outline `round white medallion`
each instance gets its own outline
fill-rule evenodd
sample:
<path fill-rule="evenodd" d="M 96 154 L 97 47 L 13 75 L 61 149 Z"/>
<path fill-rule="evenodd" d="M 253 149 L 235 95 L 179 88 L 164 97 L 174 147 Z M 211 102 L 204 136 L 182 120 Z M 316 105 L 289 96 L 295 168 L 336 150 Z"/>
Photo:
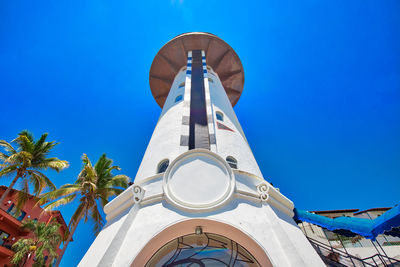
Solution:
<path fill-rule="evenodd" d="M 163 186 L 165 194 L 171 202 L 179 207 L 193 211 L 200 211 L 209 210 L 225 203 L 231 196 L 234 190 L 234 176 L 232 171 L 228 164 L 219 156 L 207 150 L 198 149 L 191 150 L 181 155 L 171 163 L 164 176 Z"/>

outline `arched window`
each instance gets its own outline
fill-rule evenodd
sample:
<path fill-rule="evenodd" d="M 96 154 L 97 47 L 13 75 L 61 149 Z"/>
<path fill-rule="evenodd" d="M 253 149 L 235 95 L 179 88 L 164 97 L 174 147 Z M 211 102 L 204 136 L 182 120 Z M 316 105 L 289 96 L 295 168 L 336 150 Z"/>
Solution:
<path fill-rule="evenodd" d="M 175 99 L 175 103 L 179 102 L 180 101 L 184 98 L 183 97 L 182 95 L 178 95 Z"/>
<path fill-rule="evenodd" d="M 178 88 L 181 88 L 185 86 L 185 82 L 183 82 L 179 84 Z"/>
<path fill-rule="evenodd" d="M 216 115 L 217 120 L 222 121 L 224 121 L 224 116 L 222 112 L 218 111 L 217 110 Z"/>
<path fill-rule="evenodd" d="M 212 233 L 204 233 L 200 232 L 181 236 L 169 242 L 156 251 L 156 252 L 145 265 L 145 267 L 156 266 L 261 266 L 253 255 L 240 244 L 224 236 Z M 267 263 L 263 266 L 273 266 Z"/>
<path fill-rule="evenodd" d="M 214 82 L 212 78 L 209 77 L 208 80 L 211 84 L 212 83 Z"/>
<path fill-rule="evenodd" d="M 227 162 L 231 168 L 236 169 L 237 169 L 237 160 L 231 156 L 228 156 L 226 159 Z"/>
<path fill-rule="evenodd" d="M 170 160 L 166 159 L 162 161 L 158 164 L 157 173 L 161 173 L 165 172 L 169 165 L 169 161 Z"/>

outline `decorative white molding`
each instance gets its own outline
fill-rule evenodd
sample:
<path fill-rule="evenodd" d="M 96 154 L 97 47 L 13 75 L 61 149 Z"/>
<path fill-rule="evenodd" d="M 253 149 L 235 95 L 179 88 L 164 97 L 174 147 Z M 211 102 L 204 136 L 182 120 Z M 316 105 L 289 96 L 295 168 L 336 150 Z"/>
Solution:
<path fill-rule="evenodd" d="M 269 198 L 269 194 L 268 194 L 270 186 L 269 185 L 265 183 L 262 183 L 257 186 L 257 190 L 259 194 L 259 197 L 262 202 L 267 202 Z"/>
<path fill-rule="evenodd" d="M 216 154 L 208 150 L 202 149 L 194 149 L 182 154 L 171 163 L 164 175 L 163 184 L 163 190 L 168 202 L 180 209 L 192 212 L 202 212 L 214 210 L 230 201 L 230 199 L 235 189 L 235 178 L 232 170 L 223 158 Z"/>
<path fill-rule="evenodd" d="M 133 191 L 132 189 L 133 193 L 133 200 L 134 204 L 139 204 L 143 198 L 144 196 L 144 191 L 141 187 L 137 185 L 133 185 Z"/>
<path fill-rule="evenodd" d="M 106 216 L 107 222 L 111 220 L 133 205 L 139 205 L 144 196 L 145 192 L 143 188 L 138 185 L 134 184 L 127 189 L 112 201 L 105 206 L 104 209 L 105 214 L 106 212 Z"/>
<path fill-rule="evenodd" d="M 111 220 L 132 206 L 137 203 L 142 207 L 167 200 L 167 201 L 184 210 L 193 212 L 193 207 L 177 204 L 165 195 L 165 189 L 163 185 L 164 181 L 164 174 L 158 174 L 151 177 L 144 179 L 133 185 L 108 204 L 104 209 L 107 216 L 107 221 Z M 247 200 L 256 203 L 262 203 L 271 205 L 291 217 L 293 216 L 293 210 L 294 206 L 292 202 L 284 196 L 265 180 L 253 174 L 238 170 L 232 170 L 235 177 L 232 183 L 233 192 L 232 196 L 226 197 L 229 201 L 233 198 L 238 198 Z M 212 205 L 208 208 L 198 209 L 196 207 L 196 212 L 204 212 L 216 210 L 225 204 L 223 201 L 219 204 Z M 201 150 L 201 152 L 212 154 L 213 152 Z M 187 154 L 193 153 L 193 150 L 187 152 Z M 192 191 L 189 187 L 188 192 L 194 193 Z M 139 201 L 135 200 L 137 197 Z M 195 186 L 191 188 L 197 188 Z"/>

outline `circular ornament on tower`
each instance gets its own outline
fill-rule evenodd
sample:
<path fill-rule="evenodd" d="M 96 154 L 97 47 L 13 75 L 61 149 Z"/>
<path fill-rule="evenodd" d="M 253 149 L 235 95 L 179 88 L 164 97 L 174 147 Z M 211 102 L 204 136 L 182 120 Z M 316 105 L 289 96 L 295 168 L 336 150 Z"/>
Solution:
<path fill-rule="evenodd" d="M 232 170 L 223 158 L 208 150 L 200 149 L 195 149 L 184 153 L 174 160 L 170 165 L 164 175 L 163 182 L 163 190 L 169 202 L 179 208 L 193 212 L 203 212 L 213 210 L 227 203 L 230 199 L 234 191 L 235 185 L 235 179 Z"/>

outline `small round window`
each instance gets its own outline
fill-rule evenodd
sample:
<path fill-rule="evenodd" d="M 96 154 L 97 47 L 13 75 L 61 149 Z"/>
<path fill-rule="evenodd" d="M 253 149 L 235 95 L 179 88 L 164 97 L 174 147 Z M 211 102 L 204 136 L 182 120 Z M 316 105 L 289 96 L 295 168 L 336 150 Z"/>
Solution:
<path fill-rule="evenodd" d="M 211 84 L 212 83 L 214 82 L 212 78 L 208 78 L 208 80 Z"/>
<path fill-rule="evenodd" d="M 175 103 L 179 102 L 180 101 L 184 98 L 183 97 L 182 95 L 178 95 L 175 99 Z"/>
<path fill-rule="evenodd" d="M 228 156 L 226 159 L 227 162 L 231 168 L 236 169 L 237 169 L 237 160 L 231 156 Z"/>
<path fill-rule="evenodd" d="M 222 112 L 217 111 L 216 114 L 216 116 L 217 120 L 222 121 L 224 121 L 224 116 Z"/>
<path fill-rule="evenodd" d="M 169 161 L 170 160 L 166 159 L 162 161 L 161 161 L 158 166 L 157 171 L 157 173 L 161 173 L 165 172 L 169 165 Z"/>
<path fill-rule="evenodd" d="M 181 82 L 183 83 L 180 83 L 178 88 L 181 88 L 185 86 L 185 82 Z"/>

